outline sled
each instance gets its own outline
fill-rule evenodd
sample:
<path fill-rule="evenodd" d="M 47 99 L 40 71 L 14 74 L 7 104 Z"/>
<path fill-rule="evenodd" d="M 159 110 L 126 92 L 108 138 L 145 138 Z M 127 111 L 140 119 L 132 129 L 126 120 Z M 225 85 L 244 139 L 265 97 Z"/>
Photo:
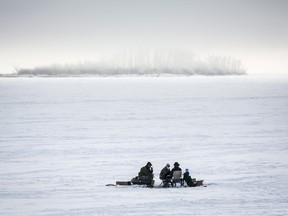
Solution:
<path fill-rule="evenodd" d="M 203 181 L 205 180 L 197 180 L 196 182 L 197 186 L 203 186 Z"/>
<path fill-rule="evenodd" d="M 116 181 L 116 185 L 132 185 L 131 181 Z"/>
<path fill-rule="evenodd" d="M 116 184 L 106 184 L 106 186 L 111 186 L 115 187 L 120 186 L 139 187 L 158 188 L 174 188 L 179 187 L 176 186 L 173 187 L 171 184 L 168 186 L 163 186 L 163 182 L 158 185 L 152 185 L 154 186 L 147 184 L 143 182 L 133 183 L 130 181 L 116 181 Z M 197 186 L 207 187 L 207 185 L 204 185 L 203 182 L 204 180 L 196 180 Z M 183 186 L 179 186 L 182 188 L 191 188 L 184 184 Z"/>

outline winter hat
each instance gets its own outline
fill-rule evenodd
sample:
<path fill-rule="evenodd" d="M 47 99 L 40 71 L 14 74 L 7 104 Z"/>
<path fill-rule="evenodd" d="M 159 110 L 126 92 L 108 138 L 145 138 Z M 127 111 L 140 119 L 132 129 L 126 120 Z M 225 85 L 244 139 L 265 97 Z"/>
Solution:
<path fill-rule="evenodd" d="M 147 162 L 146 166 L 152 166 L 151 162 Z"/>
<path fill-rule="evenodd" d="M 180 165 L 177 161 L 176 163 L 175 161 L 174 166 L 180 166 Z"/>
<path fill-rule="evenodd" d="M 190 171 L 189 170 L 187 167 L 185 170 L 186 173 Z"/>
<path fill-rule="evenodd" d="M 166 167 L 168 167 L 169 169 L 170 165 L 169 162 L 168 164 L 167 162 Z"/>

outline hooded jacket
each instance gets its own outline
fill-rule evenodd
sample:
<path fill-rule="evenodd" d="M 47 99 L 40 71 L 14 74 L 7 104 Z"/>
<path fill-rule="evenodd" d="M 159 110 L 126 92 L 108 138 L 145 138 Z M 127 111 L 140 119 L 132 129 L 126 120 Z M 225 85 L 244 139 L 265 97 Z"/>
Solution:
<path fill-rule="evenodd" d="M 185 172 L 184 175 L 184 180 L 187 184 L 189 187 L 195 187 L 198 185 L 194 183 L 190 175 L 189 176 L 189 172 Z"/>
<path fill-rule="evenodd" d="M 138 174 L 139 177 L 148 176 L 152 176 L 153 175 L 153 171 L 152 166 L 150 169 L 147 165 L 141 168 L 139 173 Z"/>

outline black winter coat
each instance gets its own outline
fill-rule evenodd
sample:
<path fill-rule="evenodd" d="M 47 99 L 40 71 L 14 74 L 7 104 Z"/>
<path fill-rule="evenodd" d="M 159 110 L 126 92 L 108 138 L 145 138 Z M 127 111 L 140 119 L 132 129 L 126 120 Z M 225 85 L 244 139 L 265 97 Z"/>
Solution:
<path fill-rule="evenodd" d="M 149 167 L 145 166 L 141 168 L 139 173 L 138 174 L 139 177 L 147 176 L 151 177 L 149 176 L 153 176 L 153 170 L 151 167 L 149 170 Z"/>
<path fill-rule="evenodd" d="M 189 172 L 185 172 L 184 175 L 184 180 L 187 184 L 189 187 L 196 187 L 197 185 L 197 184 L 193 182 L 191 176 L 190 177 Z"/>
<path fill-rule="evenodd" d="M 181 171 L 183 170 L 179 167 L 175 167 L 171 170 L 171 174 L 173 177 L 173 172 L 176 171 Z"/>

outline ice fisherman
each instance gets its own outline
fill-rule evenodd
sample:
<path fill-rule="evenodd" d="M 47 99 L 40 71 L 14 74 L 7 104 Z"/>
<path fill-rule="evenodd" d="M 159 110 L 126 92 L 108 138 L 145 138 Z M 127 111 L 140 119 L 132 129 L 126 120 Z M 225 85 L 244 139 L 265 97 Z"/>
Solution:
<path fill-rule="evenodd" d="M 140 181 L 144 181 L 151 182 L 152 184 L 154 175 L 153 172 L 153 167 L 151 163 L 152 162 L 147 162 L 147 164 L 143 167 L 141 168 L 139 173 L 138 174 L 139 179 Z"/>
<path fill-rule="evenodd" d="M 182 173 L 182 168 L 181 170 L 180 165 L 177 161 L 176 163 L 175 161 L 173 169 L 171 170 L 171 174 L 173 177 L 173 172 L 176 171 L 181 171 Z"/>
<path fill-rule="evenodd" d="M 187 168 L 185 169 L 184 178 L 185 183 L 186 181 L 187 186 L 191 187 L 195 187 L 197 186 L 197 182 L 196 179 L 192 179 L 190 175 L 189 174 L 189 169 Z"/>
<path fill-rule="evenodd" d="M 169 182 L 171 182 L 172 176 L 171 177 L 170 165 L 168 162 L 165 167 L 161 170 L 159 178 L 163 181 L 163 185 L 164 187 L 168 186 Z"/>

